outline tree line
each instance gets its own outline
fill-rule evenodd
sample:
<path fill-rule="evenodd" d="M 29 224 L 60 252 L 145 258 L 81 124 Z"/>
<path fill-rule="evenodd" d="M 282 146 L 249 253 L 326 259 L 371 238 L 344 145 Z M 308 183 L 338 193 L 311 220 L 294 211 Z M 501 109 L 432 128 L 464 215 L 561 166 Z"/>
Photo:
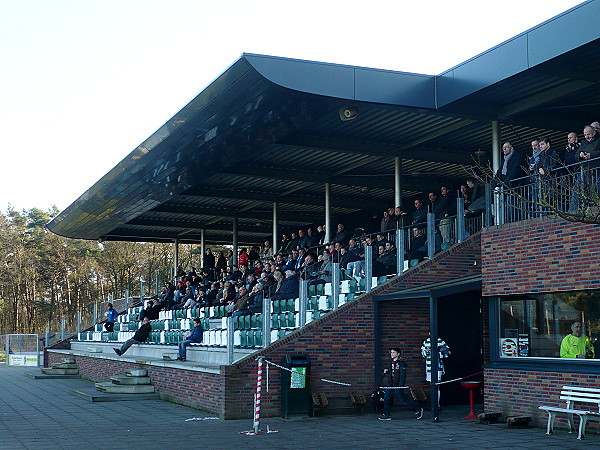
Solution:
<path fill-rule="evenodd" d="M 124 298 L 126 288 L 131 296 L 140 294 L 140 279 L 144 280 L 144 294 L 155 293 L 157 281 L 162 285 L 171 278 L 173 263 L 173 245 L 161 243 L 103 242 L 64 238 L 49 231 L 44 227 L 59 211 L 54 207 L 46 211 L 35 208 L 18 212 L 10 207 L 0 215 L 0 334 L 13 333 L 43 333 L 48 325 L 52 331 L 60 328 L 61 319 L 67 320 L 67 330 L 75 330 L 78 310 L 82 313 L 82 323 L 87 326 L 91 325 L 93 318 L 93 305 L 109 298 Z M 183 267 L 199 264 L 199 246 L 181 245 L 179 252 L 179 261 Z"/>

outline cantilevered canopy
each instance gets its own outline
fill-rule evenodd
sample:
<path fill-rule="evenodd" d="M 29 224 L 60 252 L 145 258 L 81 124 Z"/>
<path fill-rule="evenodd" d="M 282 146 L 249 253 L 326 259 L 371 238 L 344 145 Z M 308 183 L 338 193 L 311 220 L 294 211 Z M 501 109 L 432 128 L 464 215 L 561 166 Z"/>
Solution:
<path fill-rule="evenodd" d="M 441 182 L 456 187 L 468 176 L 463 166 L 472 166 L 477 158 L 487 165 L 492 149 L 491 120 L 499 120 L 502 140 L 510 140 L 516 148 L 525 149 L 532 138 L 544 136 L 554 139 L 555 147 L 562 147 L 569 131 L 581 132 L 583 125 L 599 118 L 600 88 L 600 0 L 584 3 L 438 76 L 422 75 L 245 54 L 177 114 L 64 211 L 48 224 L 49 230 L 64 236 L 89 239 L 198 242 L 203 228 L 207 242 L 230 243 L 234 218 L 238 219 L 239 243 L 259 242 L 272 234 L 271 224 L 274 201 L 279 205 L 279 226 L 282 231 L 324 221 L 324 183 L 330 182 L 332 214 L 339 218 L 352 213 L 369 215 L 394 205 L 394 157 L 402 161 L 402 186 L 404 198 L 439 188 Z M 353 120 L 341 120 L 340 111 L 349 108 L 357 113 Z"/>

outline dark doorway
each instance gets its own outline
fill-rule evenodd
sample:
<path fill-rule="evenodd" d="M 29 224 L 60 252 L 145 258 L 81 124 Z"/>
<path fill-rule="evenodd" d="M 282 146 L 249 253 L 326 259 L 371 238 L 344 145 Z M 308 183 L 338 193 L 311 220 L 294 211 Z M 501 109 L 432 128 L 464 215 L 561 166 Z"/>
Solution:
<path fill-rule="evenodd" d="M 438 334 L 448 345 L 451 351 L 451 356 L 445 360 L 445 374 L 441 381 L 467 376 L 483 370 L 482 335 L 481 291 L 470 291 L 438 298 Z M 459 381 L 441 386 L 441 405 L 469 404 L 469 392 L 461 386 Z M 481 389 L 475 391 L 475 404 L 482 403 Z M 467 379 L 471 381 L 483 381 L 483 373 Z"/>

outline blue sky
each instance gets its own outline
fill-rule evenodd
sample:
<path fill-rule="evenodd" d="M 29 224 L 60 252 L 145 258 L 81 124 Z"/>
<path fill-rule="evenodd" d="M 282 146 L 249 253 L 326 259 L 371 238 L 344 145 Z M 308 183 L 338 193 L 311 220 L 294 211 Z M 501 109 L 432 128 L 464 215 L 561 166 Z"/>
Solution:
<path fill-rule="evenodd" d="M 2 133 L 0 156 L 4 170 L 0 182 L 0 210 L 5 211 L 10 203 L 15 209 L 67 207 L 245 52 L 429 74 L 437 74 L 581 2 L 561 0 L 508 0 L 498 3 L 467 0 L 415 2 L 403 1 L 287 1 L 123 0 L 0 0 L 0 129 Z"/>

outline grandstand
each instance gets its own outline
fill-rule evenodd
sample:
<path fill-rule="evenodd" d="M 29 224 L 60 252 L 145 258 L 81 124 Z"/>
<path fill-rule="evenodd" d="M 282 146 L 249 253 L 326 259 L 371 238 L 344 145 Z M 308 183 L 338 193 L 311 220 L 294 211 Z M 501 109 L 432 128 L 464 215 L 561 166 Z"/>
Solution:
<path fill-rule="evenodd" d="M 422 75 L 245 54 L 75 202 L 48 224 L 50 231 L 72 238 L 190 243 L 210 244 L 245 245 L 269 240 L 277 246 L 282 231 L 326 223 L 326 242 L 331 241 L 334 218 L 351 228 L 364 226 L 374 214 L 388 208 L 407 204 L 444 184 L 457 188 L 479 163 L 500 170 L 502 140 L 527 150 L 531 139 L 545 136 L 557 143 L 566 141 L 566 134 L 598 119 L 600 56 L 600 0 L 586 2 L 439 75 Z M 598 288 L 596 279 L 586 272 L 574 283 L 568 273 L 546 274 L 546 265 L 590 262 L 560 253 L 546 262 L 547 249 L 528 244 L 557 225 L 537 212 L 506 224 L 497 210 L 492 218 L 490 193 L 484 220 L 468 226 L 456 216 L 453 244 L 431 250 L 422 264 L 401 261 L 393 277 L 366 277 L 364 284 L 344 278 L 289 299 L 265 302 L 262 314 L 228 319 L 220 307 L 165 312 L 154 323 L 149 343 L 133 347 L 125 358 L 105 351 L 130 336 L 137 326 L 135 309 L 129 309 L 110 335 L 97 329 L 79 334 L 78 339 L 47 350 L 47 362 L 59 361 L 67 351 L 75 354 L 81 375 L 103 379 L 139 364 L 145 365 L 161 397 L 205 409 L 226 418 L 251 417 L 257 354 L 279 363 L 285 354 L 307 353 L 313 361 L 313 374 L 367 388 L 379 384 L 384 352 L 391 345 L 403 346 L 409 369 L 408 384 L 422 384 L 424 363 L 417 350 L 429 331 L 433 340 L 439 333 L 456 350 L 447 365 L 449 376 L 480 372 L 486 362 L 485 378 L 497 382 L 486 389 L 486 407 L 524 412 L 543 404 L 543 397 L 528 394 L 537 374 L 567 373 L 584 384 L 597 382 L 597 361 L 571 362 L 503 357 L 497 344 L 502 336 L 501 296 Z M 206 331 L 203 344 L 191 347 L 187 364 L 162 360 L 198 314 Z M 597 234 L 593 226 L 561 225 L 576 232 L 553 236 L 565 247 L 580 248 L 576 233 Z M 272 388 L 263 405 L 270 414 L 280 414 L 280 376 L 271 375 Z M 348 389 L 316 380 L 313 388 L 337 398 L 347 397 Z M 523 402 L 514 405 L 503 381 L 517 375 Z M 466 398 L 460 388 L 447 387 L 446 401 L 459 403 Z M 518 263 L 526 255 L 509 246 L 516 239 L 528 253 L 529 268 Z M 409 247 L 410 234 L 401 229 L 405 247 Z M 427 232 L 434 233 L 434 218 Z"/>

